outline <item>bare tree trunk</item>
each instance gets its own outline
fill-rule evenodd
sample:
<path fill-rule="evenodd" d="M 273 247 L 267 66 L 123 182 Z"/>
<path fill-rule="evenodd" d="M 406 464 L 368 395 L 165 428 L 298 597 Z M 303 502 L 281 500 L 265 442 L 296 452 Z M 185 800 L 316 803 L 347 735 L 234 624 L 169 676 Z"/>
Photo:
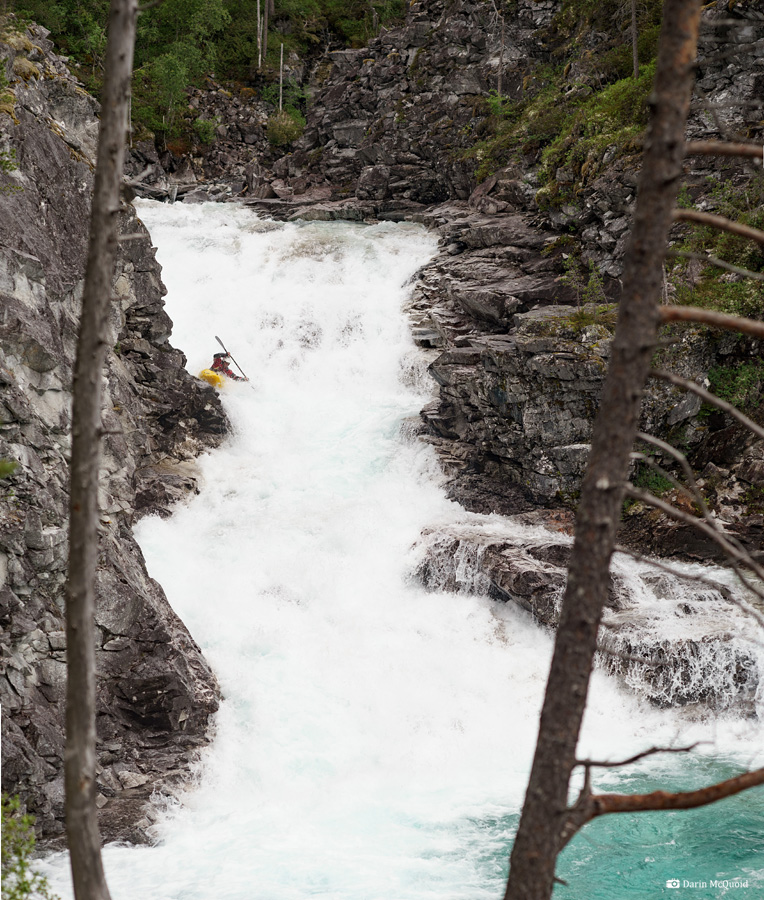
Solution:
<path fill-rule="evenodd" d="M 264 59 L 267 55 L 268 43 L 268 37 L 269 17 L 272 10 L 272 0 L 264 0 L 263 28 L 262 46 L 263 47 L 262 54 Z"/>
<path fill-rule="evenodd" d="M 631 0 L 631 20 L 633 67 L 633 76 L 636 80 L 639 76 L 638 44 L 637 15 L 636 0 Z"/>
<path fill-rule="evenodd" d="M 505 18 L 502 13 L 501 20 L 501 30 L 500 51 L 498 75 L 497 86 L 497 94 L 500 100 L 502 96 L 503 67 L 504 61 L 505 39 Z"/>
<path fill-rule="evenodd" d="M 283 108 L 283 52 L 284 46 L 282 41 L 280 51 L 280 57 L 279 80 L 279 112 L 281 112 Z"/>
<path fill-rule="evenodd" d="M 653 111 L 646 141 L 630 246 L 626 258 L 623 293 L 606 384 L 593 436 L 591 451 L 577 515 L 576 535 L 542 712 L 536 750 L 520 824 L 512 852 L 505 900 L 548 900 L 552 895 L 556 858 L 564 840 L 569 785 L 585 705 L 601 615 L 607 595 L 609 566 L 619 522 L 630 453 L 636 433 L 642 395 L 656 339 L 664 257 L 684 154 L 684 128 L 691 98 L 701 0 L 665 0 L 654 90 Z"/>
<path fill-rule="evenodd" d="M 257 38 L 258 60 L 258 66 L 257 64 L 258 72 L 261 68 L 262 62 L 262 22 L 260 8 L 260 0 L 257 0 L 256 8 L 257 26 Z"/>
<path fill-rule="evenodd" d="M 102 370 L 107 347 L 105 340 L 117 243 L 117 217 L 127 129 L 127 115 L 137 11 L 137 0 L 111 0 L 98 151 L 91 215 L 89 246 L 73 390 L 69 555 L 67 598 L 67 662 L 68 666 L 65 764 L 66 822 L 75 897 L 79 900 L 108 900 L 109 896 L 102 865 L 95 801 L 96 757 L 95 708 L 94 586 L 98 546 L 98 485 L 101 427 Z"/>

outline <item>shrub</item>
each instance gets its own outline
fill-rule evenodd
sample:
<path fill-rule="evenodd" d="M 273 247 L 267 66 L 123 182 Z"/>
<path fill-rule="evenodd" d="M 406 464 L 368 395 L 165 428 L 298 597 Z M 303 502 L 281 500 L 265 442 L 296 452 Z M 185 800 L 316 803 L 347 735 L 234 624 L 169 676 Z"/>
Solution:
<path fill-rule="evenodd" d="M 35 898 L 42 900 L 59 900 L 50 891 L 46 878 L 31 869 L 31 858 L 35 843 L 33 824 L 34 818 L 27 814 L 21 814 L 19 798 L 2 794 L 2 850 L 1 857 L 2 879 L 2 900 L 25 900 Z"/>
<path fill-rule="evenodd" d="M 216 133 L 216 129 L 219 122 L 217 119 L 211 119 L 197 118 L 193 124 L 194 131 L 202 144 L 206 145 L 210 144 L 214 141 Z"/>
<path fill-rule="evenodd" d="M 267 135 L 269 143 L 275 147 L 285 147 L 302 135 L 305 125 L 305 120 L 302 115 L 294 111 L 283 110 L 269 117 L 267 125 Z"/>

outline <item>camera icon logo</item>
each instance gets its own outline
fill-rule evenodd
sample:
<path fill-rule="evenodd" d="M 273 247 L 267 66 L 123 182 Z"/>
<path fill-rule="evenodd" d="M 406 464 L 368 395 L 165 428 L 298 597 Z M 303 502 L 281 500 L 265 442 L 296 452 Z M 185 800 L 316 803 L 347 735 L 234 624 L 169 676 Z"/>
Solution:
<path fill-rule="evenodd" d="M 666 887 L 674 889 L 676 888 L 680 888 L 681 884 L 680 880 L 675 878 L 671 878 L 666 881 Z"/>

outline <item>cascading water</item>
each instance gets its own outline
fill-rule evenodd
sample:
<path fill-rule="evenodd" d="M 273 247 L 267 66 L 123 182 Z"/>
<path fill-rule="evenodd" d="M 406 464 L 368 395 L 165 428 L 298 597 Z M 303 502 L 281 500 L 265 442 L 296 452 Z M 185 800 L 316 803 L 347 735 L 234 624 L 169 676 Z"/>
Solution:
<path fill-rule="evenodd" d="M 184 347 L 192 373 L 209 365 L 220 334 L 252 382 L 226 384 L 222 397 L 235 430 L 223 447 L 202 459 L 203 489 L 168 520 L 144 519 L 137 532 L 150 568 L 216 670 L 224 695 L 213 743 L 200 762 L 198 783 L 162 815 L 156 829 L 157 847 L 105 849 L 105 862 L 113 900 L 294 900 L 308 896 L 348 900 L 459 900 L 501 897 L 511 839 L 526 784 L 552 639 L 519 610 L 465 593 L 427 592 L 410 575 L 418 563 L 411 549 L 424 527 L 479 520 L 445 499 L 432 450 L 401 435 L 401 423 L 426 403 L 428 387 L 412 378 L 414 349 L 404 314 L 405 281 L 434 251 L 434 238 L 411 225 L 274 224 L 232 205 L 166 206 L 145 202 L 139 208 L 159 249 L 177 346 Z M 559 868 L 570 885 L 555 896 L 578 899 L 661 896 L 667 878 L 748 878 L 755 892 L 764 886 L 757 831 L 764 825 L 764 803 L 752 793 L 709 812 L 647 815 L 594 824 L 570 845 Z M 642 704 L 602 673 L 595 674 L 581 755 L 617 759 L 653 745 L 713 738 L 703 756 L 652 758 L 625 771 L 603 770 L 596 783 L 610 790 L 676 789 L 712 780 L 762 760 L 758 722 L 731 718 L 708 725 Z M 70 897 L 65 857 L 49 858 L 44 866 L 61 896 Z M 698 888 L 692 897 L 721 896 Z"/>

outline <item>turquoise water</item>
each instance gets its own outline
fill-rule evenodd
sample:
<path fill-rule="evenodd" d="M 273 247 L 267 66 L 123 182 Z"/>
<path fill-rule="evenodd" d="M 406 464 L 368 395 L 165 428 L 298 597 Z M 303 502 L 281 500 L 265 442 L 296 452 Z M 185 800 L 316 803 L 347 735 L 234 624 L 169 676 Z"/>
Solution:
<path fill-rule="evenodd" d="M 725 896 L 764 897 L 764 862 L 762 851 L 764 837 L 764 797 L 760 788 L 697 810 L 612 815 L 590 823 L 564 851 L 557 873 L 571 885 L 558 888 L 554 895 L 562 900 L 597 900 L 608 897 L 643 898 L 666 896 L 689 896 L 703 900 Z M 707 769 L 708 779 L 675 778 L 625 781 L 618 788 L 627 793 L 667 789 L 667 782 L 676 790 L 691 789 L 737 773 L 714 766 Z M 720 888 L 711 886 L 711 881 L 748 880 L 748 888 Z M 706 887 L 695 886 L 673 889 L 665 887 L 669 878 L 693 883 L 706 882 Z"/>

